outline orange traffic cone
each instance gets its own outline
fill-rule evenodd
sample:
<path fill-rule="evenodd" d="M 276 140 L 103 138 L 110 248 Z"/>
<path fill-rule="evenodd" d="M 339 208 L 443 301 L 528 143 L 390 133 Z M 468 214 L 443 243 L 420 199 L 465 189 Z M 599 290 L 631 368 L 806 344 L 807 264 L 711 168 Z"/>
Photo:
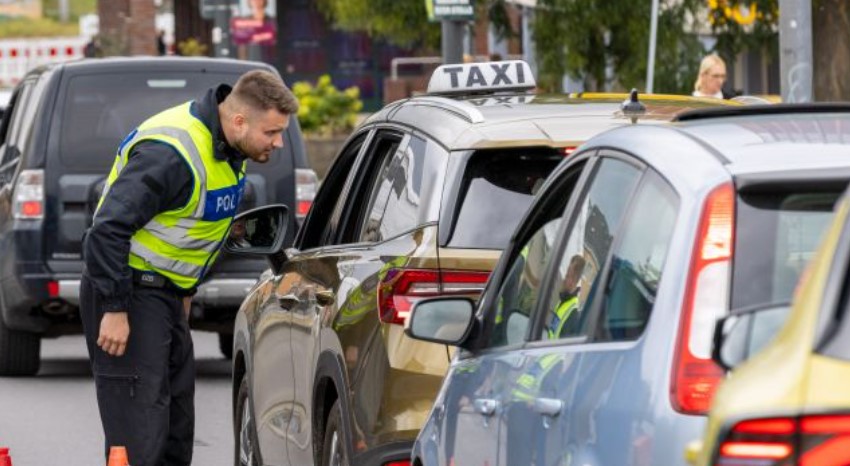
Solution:
<path fill-rule="evenodd" d="M 127 449 L 123 446 L 111 446 L 110 449 L 107 466 L 129 466 L 128 460 Z"/>
<path fill-rule="evenodd" d="M 9 449 L 7 448 L 0 448 L 0 466 L 12 466 L 12 463 L 11 458 L 9 455 Z"/>

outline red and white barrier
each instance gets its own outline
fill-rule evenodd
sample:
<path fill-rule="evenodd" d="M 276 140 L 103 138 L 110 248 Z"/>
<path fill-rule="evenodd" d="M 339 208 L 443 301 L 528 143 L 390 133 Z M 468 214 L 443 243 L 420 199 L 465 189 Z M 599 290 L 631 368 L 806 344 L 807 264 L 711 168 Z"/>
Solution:
<path fill-rule="evenodd" d="M 12 39 L 0 40 L 0 87 L 11 87 L 17 84 L 29 70 L 41 65 L 77 59 L 82 58 L 85 45 L 89 39 L 85 37 L 66 37 L 62 38 L 20 39 Z"/>

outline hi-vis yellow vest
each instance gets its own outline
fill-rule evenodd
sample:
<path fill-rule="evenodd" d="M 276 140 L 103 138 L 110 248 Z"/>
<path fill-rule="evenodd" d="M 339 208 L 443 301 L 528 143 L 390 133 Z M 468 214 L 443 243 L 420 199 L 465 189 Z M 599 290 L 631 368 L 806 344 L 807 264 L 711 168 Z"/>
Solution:
<path fill-rule="evenodd" d="M 160 213 L 132 236 L 129 264 L 132 268 L 142 271 L 153 271 L 165 276 L 180 288 L 188 289 L 197 285 L 207 268 L 215 261 L 221 244 L 237 211 L 244 184 L 245 162 L 237 177 L 229 162 L 215 159 L 211 134 L 208 128 L 190 112 L 191 101 L 158 113 L 144 122 L 121 143 L 98 206 L 97 211 L 126 163 L 133 147 L 141 141 L 152 140 L 168 144 L 180 154 L 191 169 L 194 181 L 191 197 L 186 205 L 178 209 Z"/>

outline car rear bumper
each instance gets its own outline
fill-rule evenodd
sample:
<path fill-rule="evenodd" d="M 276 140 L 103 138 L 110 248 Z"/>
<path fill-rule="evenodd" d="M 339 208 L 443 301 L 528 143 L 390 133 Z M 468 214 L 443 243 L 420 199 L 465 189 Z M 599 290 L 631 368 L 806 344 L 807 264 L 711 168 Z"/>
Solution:
<path fill-rule="evenodd" d="M 211 307 L 238 307 L 247 295 L 251 287 L 256 283 L 256 279 L 223 278 L 209 280 L 200 286 L 197 293 L 193 299 L 193 303 Z M 59 297 L 71 304 L 79 306 L 79 299 L 80 279 L 58 280 Z"/>

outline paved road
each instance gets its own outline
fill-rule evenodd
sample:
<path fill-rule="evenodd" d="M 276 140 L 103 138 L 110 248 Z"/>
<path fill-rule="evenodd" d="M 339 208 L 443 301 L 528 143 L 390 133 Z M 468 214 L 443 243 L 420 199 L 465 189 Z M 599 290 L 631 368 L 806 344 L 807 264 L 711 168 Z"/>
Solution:
<path fill-rule="evenodd" d="M 0 378 L 0 446 L 9 447 L 14 466 L 96 466 L 104 464 L 102 450 L 104 442 L 96 405 L 94 386 L 82 337 L 64 337 L 57 339 L 43 341 L 42 348 L 42 366 L 38 376 L 30 378 Z M 230 380 L 230 363 L 219 355 L 217 335 L 205 332 L 193 332 L 197 363 L 196 408 L 196 434 L 193 464 L 211 466 L 232 464 L 233 446 L 231 419 Z"/>

